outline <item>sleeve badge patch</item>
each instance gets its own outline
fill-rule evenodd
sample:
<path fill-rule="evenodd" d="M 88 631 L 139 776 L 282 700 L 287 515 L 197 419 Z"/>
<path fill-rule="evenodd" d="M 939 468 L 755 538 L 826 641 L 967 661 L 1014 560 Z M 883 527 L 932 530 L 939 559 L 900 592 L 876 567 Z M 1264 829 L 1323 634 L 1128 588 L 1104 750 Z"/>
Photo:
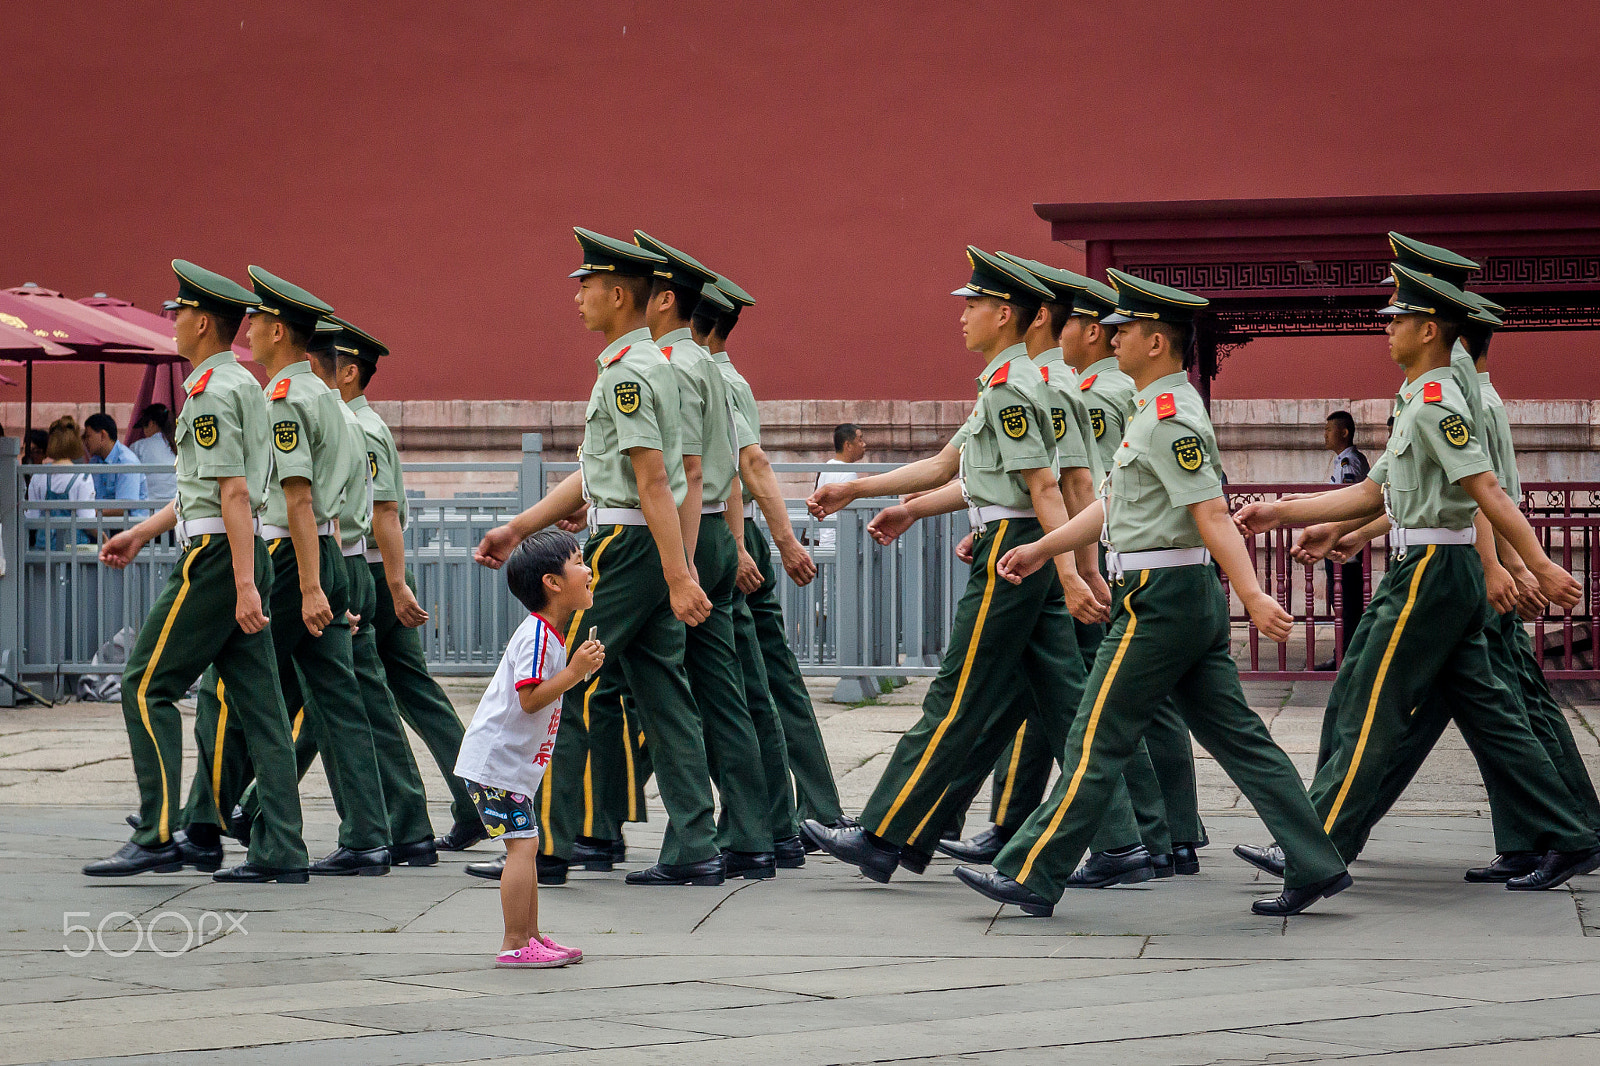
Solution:
<path fill-rule="evenodd" d="M 378 469 L 375 452 L 368 450 L 367 455 L 369 462 L 369 477 L 376 479 Z"/>
<path fill-rule="evenodd" d="M 216 416 L 209 414 L 197 415 L 192 421 L 196 442 L 200 447 L 208 449 L 213 448 L 218 439 L 217 423 Z"/>
<path fill-rule="evenodd" d="M 1027 417 L 1025 409 L 1022 405 L 1014 405 L 1002 409 L 999 414 L 1002 427 L 1007 436 L 1013 439 L 1020 439 L 1026 435 L 1028 427 Z"/>
<path fill-rule="evenodd" d="M 1106 430 L 1106 423 L 1104 410 L 1101 408 L 1090 408 L 1089 411 L 1090 422 L 1096 439 L 1100 439 L 1104 434 Z"/>
<path fill-rule="evenodd" d="M 292 452 L 297 448 L 299 441 L 299 427 L 297 422 L 292 420 L 283 420 L 274 424 L 274 442 L 277 449 L 283 452 Z"/>
<path fill-rule="evenodd" d="M 625 415 L 631 415 L 639 409 L 641 398 L 641 390 L 638 382 L 629 381 L 619 383 L 615 386 L 614 391 L 615 404 L 618 411 Z"/>
<path fill-rule="evenodd" d="M 1205 456 L 1200 439 L 1196 436 L 1191 435 L 1175 440 L 1172 445 L 1172 450 L 1181 469 L 1188 472 L 1194 472 L 1200 469 L 1204 461 Z"/>
<path fill-rule="evenodd" d="M 1448 443 L 1455 448 L 1465 448 L 1470 438 L 1468 427 L 1460 415 L 1452 414 L 1442 419 L 1439 424 L 1440 429 Z"/>
<path fill-rule="evenodd" d="M 1052 424 L 1055 439 L 1059 441 L 1063 438 L 1067 426 L 1065 409 L 1059 408 L 1052 408 Z"/>

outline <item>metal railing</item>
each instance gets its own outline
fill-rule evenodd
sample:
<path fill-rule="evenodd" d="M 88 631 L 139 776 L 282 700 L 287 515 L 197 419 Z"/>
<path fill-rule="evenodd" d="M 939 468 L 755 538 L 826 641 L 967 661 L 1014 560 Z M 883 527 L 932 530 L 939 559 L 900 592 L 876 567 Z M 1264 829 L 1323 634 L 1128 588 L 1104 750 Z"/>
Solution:
<path fill-rule="evenodd" d="M 852 699 L 874 695 L 881 679 L 932 675 L 945 648 L 969 567 L 955 558 L 954 547 L 969 530 L 964 512 L 920 522 L 890 546 L 879 546 L 866 531 L 869 520 L 892 500 L 859 500 L 823 522 L 806 515 L 802 500 L 789 500 L 789 519 L 813 552 L 819 576 L 804 589 L 779 578 L 789 641 L 805 674 L 846 678 L 839 691 Z M 137 520 L 105 513 L 134 506 L 159 507 L 164 501 L 26 501 L 24 477 L 63 472 L 61 466 L 20 467 L 15 439 L 0 438 L 0 673 L 60 683 L 77 675 L 121 672 L 119 666 L 92 663 L 96 650 L 122 630 L 138 631 L 180 553 L 170 534 L 148 545 L 126 570 L 114 571 L 97 563 L 98 543 Z M 526 434 L 519 462 L 406 463 L 406 474 L 449 488 L 486 474 L 501 479 L 503 489 L 408 496 L 407 554 L 421 603 L 431 616 L 421 633 L 429 666 L 438 674 L 491 674 L 521 612 L 503 586 L 503 576 L 472 563 L 472 550 L 485 532 L 538 500 L 577 463 L 546 461 L 540 434 Z M 1580 578 L 1584 599 L 1574 613 L 1551 612 L 1533 624 L 1532 636 L 1552 677 L 1599 678 L 1594 637 L 1600 578 L 1594 562 L 1600 531 L 1600 483 L 1524 485 L 1524 506 L 1551 556 Z M 1287 679 L 1314 676 L 1317 662 L 1338 655 L 1343 622 L 1337 582 L 1330 602 L 1322 567 L 1297 565 L 1288 554 L 1297 530 L 1283 529 L 1250 540 L 1259 580 L 1295 618 L 1296 632 L 1286 646 L 1262 640 L 1237 602 L 1232 603 L 1236 652 L 1246 675 Z M 1230 485 L 1231 506 L 1327 485 Z M 1362 553 L 1363 599 L 1369 598 L 1385 567 L 1386 543 L 1380 539 Z M 815 474 L 825 463 L 774 463 L 779 474 Z M 852 472 L 866 474 L 894 468 L 887 464 L 855 464 Z M 117 472 L 166 472 L 169 466 L 125 466 Z M 98 466 L 76 466 L 71 473 L 104 473 Z"/>

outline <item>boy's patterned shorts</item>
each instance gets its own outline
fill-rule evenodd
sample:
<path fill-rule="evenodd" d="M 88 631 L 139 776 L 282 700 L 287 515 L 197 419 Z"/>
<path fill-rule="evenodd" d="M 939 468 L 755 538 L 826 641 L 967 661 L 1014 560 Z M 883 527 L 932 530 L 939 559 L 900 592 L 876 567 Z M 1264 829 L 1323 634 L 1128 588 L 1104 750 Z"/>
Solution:
<path fill-rule="evenodd" d="M 467 779 L 465 783 L 481 821 L 492 839 L 538 838 L 538 830 L 533 811 L 533 799 L 531 795 L 485 786 Z"/>

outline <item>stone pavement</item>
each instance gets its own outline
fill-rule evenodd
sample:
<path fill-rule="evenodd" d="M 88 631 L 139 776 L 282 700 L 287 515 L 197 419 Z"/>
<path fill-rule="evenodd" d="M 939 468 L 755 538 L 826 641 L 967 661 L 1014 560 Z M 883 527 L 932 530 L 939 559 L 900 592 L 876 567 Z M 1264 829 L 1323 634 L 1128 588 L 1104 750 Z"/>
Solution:
<path fill-rule="evenodd" d="M 556 971 L 494 971 L 500 917 L 494 885 L 462 876 L 460 865 L 490 848 L 376 879 L 318 880 L 307 886 L 223 887 L 194 872 L 103 882 L 82 878 L 79 866 L 116 848 L 134 795 L 118 708 L 80 704 L 0 711 L 0 1066 L 41 1061 L 159 1064 L 335 1062 L 355 1066 L 480 1062 L 648 1064 L 709 1063 L 1222 1063 L 1591 1063 L 1600 1058 L 1600 877 L 1582 878 L 1558 892 L 1522 895 L 1461 882 L 1460 869 L 1491 854 L 1484 796 L 1471 760 L 1453 731 L 1355 869 L 1356 888 L 1289 922 L 1250 916 L 1248 902 L 1279 887 L 1227 854 L 1233 842 L 1264 840 L 1262 827 L 1210 760 L 1201 760 L 1202 799 L 1213 841 L 1199 876 L 1068 896 L 1049 921 L 998 910 L 951 878 L 949 860 L 880 888 L 828 859 L 768 882 L 734 882 L 719 888 L 626 889 L 619 874 L 582 874 L 541 894 L 546 930 L 588 952 L 583 964 Z M 915 717 L 920 684 L 865 707 L 818 706 L 849 808 L 860 807 L 898 733 Z M 1304 771 L 1313 759 L 1323 686 L 1250 685 L 1250 698 Z M 336 819 L 316 771 L 306 785 L 307 838 L 314 855 L 332 848 Z M 1600 705 L 1581 704 L 1570 713 L 1591 766 L 1600 773 Z M 647 824 L 629 828 L 630 869 L 653 860 L 663 819 L 657 806 Z M 468 714 L 478 686 L 460 681 L 451 688 Z M 434 800 L 445 795 L 429 767 Z"/>

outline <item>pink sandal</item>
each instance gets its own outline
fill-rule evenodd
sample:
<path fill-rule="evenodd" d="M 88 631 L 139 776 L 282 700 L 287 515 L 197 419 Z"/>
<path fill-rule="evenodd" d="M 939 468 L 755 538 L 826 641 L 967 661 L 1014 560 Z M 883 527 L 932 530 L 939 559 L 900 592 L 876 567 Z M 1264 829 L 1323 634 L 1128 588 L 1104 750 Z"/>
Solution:
<path fill-rule="evenodd" d="M 566 947 L 555 942 L 552 938 L 546 936 L 542 938 L 543 946 L 555 952 L 564 954 L 573 962 L 580 962 L 584 956 L 581 949 Z M 540 941 L 530 941 L 531 944 Z"/>
<path fill-rule="evenodd" d="M 555 950 L 536 940 L 532 940 L 523 948 L 511 951 L 502 951 L 497 956 L 495 964 L 497 968 L 556 968 L 568 965 L 575 960 L 572 956 L 562 951 Z"/>

